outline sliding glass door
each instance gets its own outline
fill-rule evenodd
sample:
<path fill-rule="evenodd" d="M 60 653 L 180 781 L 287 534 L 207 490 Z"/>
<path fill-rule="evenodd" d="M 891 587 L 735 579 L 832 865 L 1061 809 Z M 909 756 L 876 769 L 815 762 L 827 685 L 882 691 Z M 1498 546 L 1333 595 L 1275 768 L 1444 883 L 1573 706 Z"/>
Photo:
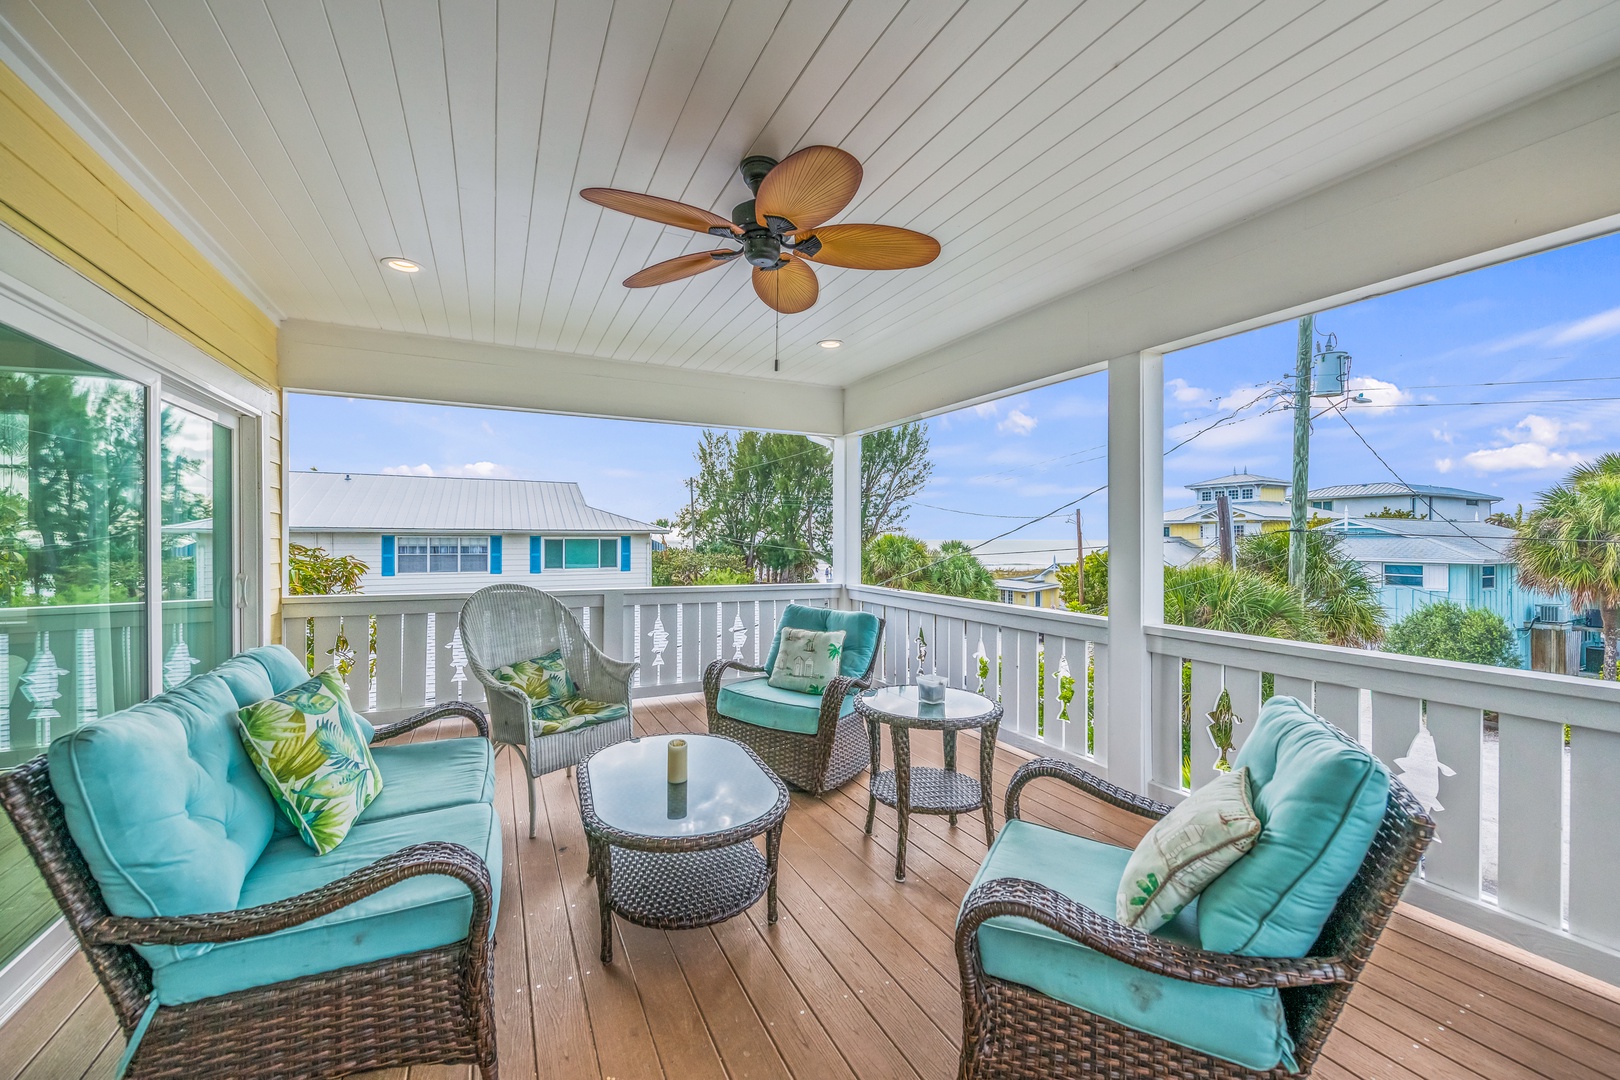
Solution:
<path fill-rule="evenodd" d="M 233 428 L 180 405 L 166 401 L 161 409 L 160 460 L 161 552 L 163 572 L 162 609 L 163 634 L 161 675 L 163 689 L 168 690 L 193 675 L 210 670 L 233 653 L 235 625 L 232 466 Z"/>

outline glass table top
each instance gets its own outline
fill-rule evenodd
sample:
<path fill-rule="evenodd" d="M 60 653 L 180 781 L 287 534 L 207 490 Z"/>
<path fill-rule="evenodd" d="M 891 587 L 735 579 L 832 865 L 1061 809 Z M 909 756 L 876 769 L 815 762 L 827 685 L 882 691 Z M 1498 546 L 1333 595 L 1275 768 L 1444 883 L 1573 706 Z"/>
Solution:
<path fill-rule="evenodd" d="M 651 837 L 687 837 L 726 831 L 766 816 L 777 806 L 781 791 L 741 746 L 728 740 L 700 734 L 646 736 L 612 745 L 591 757 L 586 765 L 594 814 L 603 824 L 622 832 Z M 682 737 L 688 743 L 688 782 L 677 786 L 667 782 L 668 743 Z"/>
<path fill-rule="evenodd" d="M 927 721 L 947 721 L 968 720 L 988 715 L 993 709 L 993 703 L 985 697 L 960 689 L 946 687 L 944 702 L 929 703 L 920 701 L 918 687 L 914 685 L 904 685 L 877 689 L 861 696 L 861 701 L 866 707 L 894 717 Z"/>

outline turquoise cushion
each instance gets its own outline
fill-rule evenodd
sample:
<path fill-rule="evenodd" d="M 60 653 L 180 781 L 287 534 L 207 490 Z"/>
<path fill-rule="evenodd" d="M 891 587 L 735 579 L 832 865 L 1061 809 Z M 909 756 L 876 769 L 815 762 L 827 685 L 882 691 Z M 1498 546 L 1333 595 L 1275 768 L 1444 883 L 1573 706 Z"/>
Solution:
<path fill-rule="evenodd" d="M 245 877 L 270 842 L 276 811 L 267 787 L 255 772 L 236 733 L 236 700 L 225 679 L 205 673 L 158 697 L 56 738 L 48 752 L 50 778 L 72 834 L 114 915 L 139 916 L 192 914 L 236 908 Z M 154 965 L 178 955 L 173 947 L 139 947 Z"/>
<path fill-rule="evenodd" d="M 1255 1070 L 1298 1068 L 1278 991 L 1206 986 L 1143 971 L 1087 948 L 1030 920 L 1001 916 L 986 921 L 977 932 L 984 970 L 990 975 L 1031 988 L 1060 1001 L 1135 1029 Z M 1036 881 L 1107 917 L 1131 851 L 1016 820 L 1006 823 L 972 884 L 1002 876 Z M 1154 935 L 1197 948 L 1197 899 Z"/>
<path fill-rule="evenodd" d="M 1250 769 L 1252 805 L 1263 826 L 1254 848 L 1206 889 L 1200 901 L 1199 933 L 1205 949 L 1257 956 L 1302 957 L 1311 949 L 1338 900 L 1364 860 L 1387 805 L 1390 778 L 1384 766 L 1368 750 L 1344 736 L 1293 698 L 1277 697 L 1267 702 L 1232 767 Z"/>
<path fill-rule="evenodd" d="M 173 1005 L 450 944 L 465 939 L 472 910 L 472 896 L 465 885 L 453 878 L 432 875 L 410 878 L 330 914 L 274 934 L 238 942 L 204 946 L 199 954 L 153 967 L 154 993 L 160 1004 Z M 340 847 L 321 857 L 294 835 L 271 842 L 242 885 L 240 906 L 244 908 L 279 900 L 325 885 L 406 846 L 434 840 L 461 843 L 482 857 L 488 865 L 497 905 L 501 881 L 502 845 L 498 816 L 490 805 L 477 803 L 381 820 L 358 822 Z"/>
<path fill-rule="evenodd" d="M 841 675 L 857 678 L 862 677 L 870 667 L 879 643 L 879 618 L 868 612 L 839 610 L 790 604 L 783 612 L 764 667 L 767 674 L 774 669 L 782 628 L 792 628 L 816 631 L 843 631 L 845 635 L 840 670 Z"/>
<path fill-rule="evenodd" d="M 821 696 L 796 692 L 771 686 L 764 676 L 726 683 L 718 695 L 717 708 L 722 715 L 758 726 L 797 733 L 814 734 L 817 730 L 822 700 Z M 855 693 L 849 693 L 842 699 L 839 716 L 847 715 L 854 708 Z"/>
<path fill-rule="evenodd" d="M 357 824 L 464 804 L 493 802 L 495 786 L 494 750 L 490 742 L 482 738 L 470 737 L 397 745 L 386 742 L 371 747 L 372 756 L 383 775 L 383 790 L 357 818 Z"/>

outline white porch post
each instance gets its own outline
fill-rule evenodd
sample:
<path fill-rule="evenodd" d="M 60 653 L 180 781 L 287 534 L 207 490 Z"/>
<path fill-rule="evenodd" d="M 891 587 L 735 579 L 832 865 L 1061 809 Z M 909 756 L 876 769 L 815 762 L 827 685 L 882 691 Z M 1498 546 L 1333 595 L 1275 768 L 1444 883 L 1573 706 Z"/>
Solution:
<path fill-rule="evenodd" d="M 1163 365 L 1160 353 L 1145 352 L 1112 360 L 1108 366 L 1108 456 L 1109 634 L 1106 714 L 1102 719 L 1108 780 L 1140 793 L 1148 793 L 1151 774 L 1151 665 L 1143 626 L 1163 621 L 1162 535 L 1163 469 Z"/>
<path fill-rule="evenodd" d="M 861 436 L 857 434 L 836 436 L 832 439 L 833 467 L 833 581 L 841 586 L 857 585 L 861 582 L 862 526 L 861 473 Z"/>

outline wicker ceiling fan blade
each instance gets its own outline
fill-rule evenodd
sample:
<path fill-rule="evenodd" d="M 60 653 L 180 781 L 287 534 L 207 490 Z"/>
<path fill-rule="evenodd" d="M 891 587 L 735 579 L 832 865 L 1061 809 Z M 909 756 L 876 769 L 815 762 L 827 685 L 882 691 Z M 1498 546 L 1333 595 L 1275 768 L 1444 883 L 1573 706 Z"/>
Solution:
<path fill-rule="evenodd" d="M 717 227 L 724 228 L 737 235 L 742 231 L 731 222 L 721 216 L 694 206 L 656 196 L 600 187 L 580 190 L 581 197 L 598 205 L 641 218 L 702 233 Z"/>
<path fill-rule="evenodd" d="M 783 314 L 795 314 L 806 310 L 815 304 L 819 291 L 819 285 L 813 270 L 800 259 L 788 258 L 783 266 L 774 270 L 754 269 L 752 273 L 753 286 L 757 294 L 766 305 Z"/>
<path fill-rule="evenodd" d="M 809 229 L 826 221 L 843 209 L 854 198 L 862 179 L 862 166 L 851 154 L 833 147 L 818 145 L 797 151 L 773 167 L 759 185 L 756 197 L 756 218 L 761 222 L 772 216 L 790 221 L 799 229 Z"/>
<path fill-rule="evenodd" d="M 654 264 L 639 271 L 623 281 L 625 287 L 638 288 L 658 285 L 690 277 L 730 261 L 741 253 L 733 249 L 718 249 L 714 251 L 689 254 Z"/>
<path fill-rule="evenodd" d="M 939 255 L 941 248 L 937 240 L 925 234 L 904 228 L 870 224 L 840 224 L 817 228 L 813 237 L 820 242 L 820 248 L 812 254 L 799 253 L 820 264 L 864 270 L 895 270 L 919 267 L 930 263 Z"/>

